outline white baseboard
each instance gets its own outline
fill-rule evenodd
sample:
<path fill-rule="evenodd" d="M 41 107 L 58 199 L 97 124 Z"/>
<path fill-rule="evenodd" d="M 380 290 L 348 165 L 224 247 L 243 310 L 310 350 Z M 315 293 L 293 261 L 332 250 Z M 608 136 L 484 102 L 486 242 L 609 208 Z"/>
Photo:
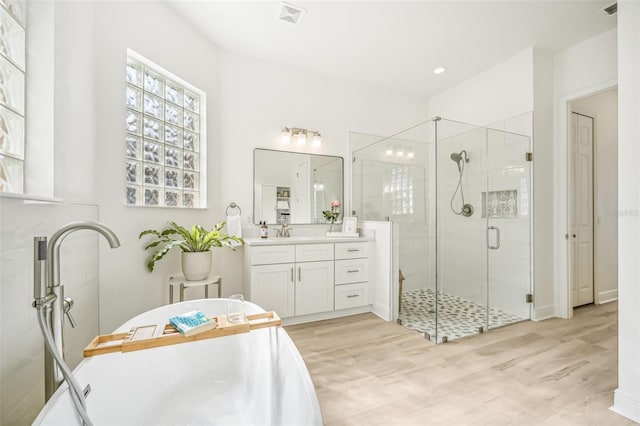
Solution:
<path fill-rule="evenodd" d="M 283 326 L 293 325 L 311 322 L 320 321 L 365 313 L 372 312 L 371 305 L 364 305 L 366 306 L 345 309 L 305 315 L 286 318 L 282 319 Z"/>
<path fill-rule="evenodd" d="M 613 290 L 603 291 L 599 292 L 596 296 L 596 303 L 598 304 L 602 304 L 615 301 L 618 300 L 618 291 L 619 290 L 615 289 Z"/>
<path fill-rule="evenodd" d="M 632 398 L 629 396 L 624 394 L 617 388 L 614 393 L 614 405 L 610 409 L 615 412 L 636 422 L 640 423 L 640 401 Z"/>
<path fill-rule="evenodd" d="M 555 309 L 553 305 L 548 305 L 544 306 L 534 308 L 533 319 L 534 321 L 538 321 L 545 320 L 551 318 L 556 317 L 555 313 Z"/>
<path fill-rule="evenodd" d="M 372 306 L 372 311 L 373 313 L 381 318 L 386 321 L 391 321 L 392 319 L 390 314 L 389 307 L 381 304 L 379 303 L 373 303 Z"/>

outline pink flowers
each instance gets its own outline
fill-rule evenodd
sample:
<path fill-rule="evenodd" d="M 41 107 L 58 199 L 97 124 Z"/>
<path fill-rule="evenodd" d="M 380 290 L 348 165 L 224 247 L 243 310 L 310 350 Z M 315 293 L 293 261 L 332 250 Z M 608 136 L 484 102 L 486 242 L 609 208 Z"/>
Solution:
<path fill-rule="evenodd" d="M 342 203 L 338 200 L 332 200 L 330 204 L 331 208 L 330 210 L 325 210 L 322 212 L 326 220 L 331 224 L 330 229 L 330 233 L 333 225 L 340 215 L 340 213 L 338 210 Z"/>

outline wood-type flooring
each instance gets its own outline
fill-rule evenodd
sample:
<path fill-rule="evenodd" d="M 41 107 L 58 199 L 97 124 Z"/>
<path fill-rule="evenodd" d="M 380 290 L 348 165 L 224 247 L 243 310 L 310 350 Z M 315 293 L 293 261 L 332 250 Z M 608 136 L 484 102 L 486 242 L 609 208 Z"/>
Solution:
<path fill-rule="evenodd" d="M 306 362 L 317 392 L 325 424 L 330 425 L 555 425 L 631 425 L 635 423 L 609 410 L 617 383 L 617 303 L 579 307 L 571 320 L 554 319 L 538 322 L 529 321 L 493 330 L 483 334 L 438 345 L 433 344 L 420 335 L 394 323 L 386 322 L 371 313 L 344 318 L 286 327 Z"/>

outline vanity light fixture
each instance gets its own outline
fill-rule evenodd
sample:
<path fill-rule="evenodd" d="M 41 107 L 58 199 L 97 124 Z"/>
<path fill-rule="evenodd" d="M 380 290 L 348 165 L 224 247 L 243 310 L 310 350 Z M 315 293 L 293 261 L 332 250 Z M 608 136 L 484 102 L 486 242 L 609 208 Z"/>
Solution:
<path fill-rule="evenodd" d="M 407 157 L 411 159 L 415 158 L 413 157 L 415 156 L 413 151 L 409 151 L 407 154 Z"/>
<path fill-rule="evenodd" d="M 291 142 L 291 129 L 287 127 L 286 127 L 282 129 L 281 136 L 281 140 L 282 144 L 289 145 Z"/>
<path fill-rule="evenodd" d="M 391 148 L 387 148 L 385 152 L 385 155 L 390 156 L 394 155 L 393 154 L 393 149 Z"/>
<path fill-rule="evenodd" d="M 404 151 L 402 151 L 401 149 L 397 151 L 396 154 L 397 157 L 403 157 L 404 155 Z"/>
<path fill-rule="evenodd" d="M 443 66 L 438 66 L 440 67 L 436 67 L 433 71 L 434 74 L 440 74 L 444 73 L 447 69 L 447 68 Z"/>
<path fill-rule="evenodd" d="M 307 135 L 306 130 L 300 130 L 297 134 L 297 144 L 300 145 L 305 145 L 307 141 Z"/>
<path fill-rule="evenodd" d="M 311 138 L 311 143 L 313 147 L 320 147 L 322 143 L 322 137 L 319 131 L 314 131 L 301 128 L 289 127 L 283 127 L 281 134 L 281 142 L 286 145 L 290 144 L 292 139 L 296 140 L 297 145 L 303 146 L 307 144 L 308 138 Z"/>

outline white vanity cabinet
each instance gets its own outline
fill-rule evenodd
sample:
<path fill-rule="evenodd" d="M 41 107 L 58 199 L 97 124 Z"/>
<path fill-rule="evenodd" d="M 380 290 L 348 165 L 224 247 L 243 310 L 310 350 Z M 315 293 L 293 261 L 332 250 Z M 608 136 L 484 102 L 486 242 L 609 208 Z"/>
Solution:
<path fill-rule="evenodd" d="M 279 245 L 272 245 L 250 246 L 248 251 L 250 268 L 250 284 L 244 288 L 248 299 L 268 310 L 274 310 L 283 318 L 329 311 L 334 310 L 334 245 L 330 243 L 321 244 Z"/>
<path fill-rule="evenodd" d="M 245 257 L 245 274 L 244 293 L 246 298 L 268 310 L 275 310 L 281 318 L 288 318 L 290 323 L 304 322 L 358 313 L 352 311 L 336 312 L 347 309 L 368 306 L 368 268 L 368 241 L 345 242 L 309 241 L 297 243 L 282 239 L 266 241 L 249 241 L 244 249 Z"/>

